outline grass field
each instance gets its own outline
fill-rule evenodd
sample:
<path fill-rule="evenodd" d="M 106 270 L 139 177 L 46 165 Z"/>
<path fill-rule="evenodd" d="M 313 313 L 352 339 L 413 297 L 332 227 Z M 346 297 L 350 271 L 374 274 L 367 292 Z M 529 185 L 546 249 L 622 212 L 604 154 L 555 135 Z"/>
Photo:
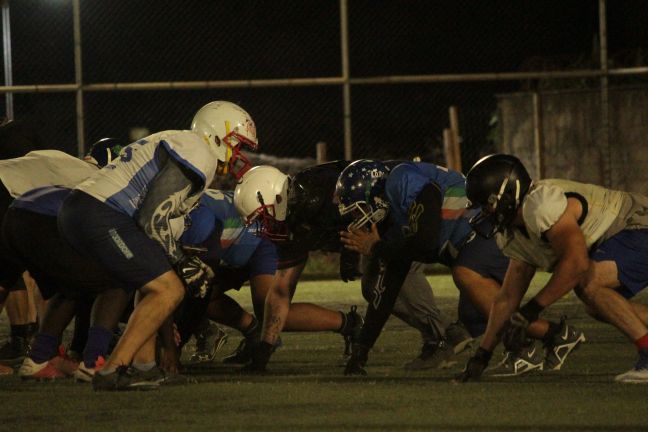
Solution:
<path fill-rule="evenodd" d="M 95 393 L 89 386 L 68 381 L 48 383 L 23 383 L 16 376 L 0 377 L 0 431 L 37 430 L 125 430 L 177 431 L 194 430 L 228 431 L 233 430 L 455 430 L 564 430 L 593 431 L 648 430 L 648 386 L 614 384 L 613 376 L 632 367 L 636 355 L 633 346 L 613 328 L 589 319 L 575 298 L 569 297 L 550 309 L 546 315 L 556 318 L 565 313 L 572 323 L 586 332 L 588 342 L 572 355 L 562 371 L 539 373 L 514 379 L 485 379 L 479 383 L 456 385 L 449 381 L 463 366 L 465 357 L 452 369 L 407 374 L 400 366 L 418 353 L 420 343 L 417 333 L 395 319 L 391 319 L 370 356 L 368 378 L 343 377 L 342 338 L 335 334 L 284 334 L 284 347 L 273 356 L 266 376 L 246 376 L 218 363 L 189 367 L 187 372 L 196 377 L 200 384 L 181 387 L 166 387 L 158 391 L 135 393 Z M 341 309 L 352 303 L 363 305 L 358 284 L 325 281 L 302 283 L 294 301 L 310 301 Z M 449 277 L 433 275 L 430 279 L 441 307 L 453 316 L 457 295 Z M 235 348 L 240 337 L 231 333 L 230 341 L 220 354 L 224 354 Z M 237 296 L 243 304 L 249 305 L 249 292 L 245 288 Z M 547 276 L 539 275 L 534 282 L 535 289 Z M 6 319 L 3 313 L 0 327 L 6 333 Z"/>

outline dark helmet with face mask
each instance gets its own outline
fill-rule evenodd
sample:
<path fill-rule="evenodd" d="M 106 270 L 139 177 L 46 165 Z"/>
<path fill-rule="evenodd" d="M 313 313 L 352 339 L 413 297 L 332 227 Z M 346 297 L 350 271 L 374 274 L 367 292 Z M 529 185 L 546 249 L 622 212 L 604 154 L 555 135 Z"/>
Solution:
<path fill-rule="evenodd" d="M 480 208 L 481 212 L 471 219 L 470 224 L 477 233 L 487 238 L 491 237 L 497 232 L 502 232 L 513 223 L 523 199 L 532 185 L 532 181 L 528 172 L 520 160 L 512 155 L 500 154 L 492 154 L 484 157 L 475 163 L 466 176 L 466 192 L 471 208 Z"/>

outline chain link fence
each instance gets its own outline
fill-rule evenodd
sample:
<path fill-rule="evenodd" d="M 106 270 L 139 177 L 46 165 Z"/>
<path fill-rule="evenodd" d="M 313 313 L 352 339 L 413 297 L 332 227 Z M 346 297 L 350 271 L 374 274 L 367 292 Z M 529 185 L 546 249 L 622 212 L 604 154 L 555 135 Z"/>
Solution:
<path fill-rule="evenodd" d="M 11 62 L 2 70 L 3 93 L 11 95 L 15 118 L 31 121 L 46 147 L 77 154 L 79 141 L 90 143 L 108 135 L 128 141 L 133 130 L 187 129 L 196 109 L 216 98 L 234 101 L 248 110 L 256 121 L 262 152 L 279 157 L 314 158 L 316 143 L 326 142 L 328 159 L 345 157 L 345 114 L 350 117 L 352 158 L 410 159 L 417 156 L 444 165 L 443 129 L 449 127 L 449 106 L 457 107 L 464 170 L 482 155 L 496 150 L 515 150 L 536 170 L 539 152 L 545 167 L 563 157 L 558 173 L 599 182 L 605 178 L 581 176 L 578 155 L 589 152 L 596 155 L 587 164 L 610 165 L 616 179 L 625 178 L 623 162 L 610 161 L 605 146 L 620 145 L 627 159 L 645 135 L 638 122 L 645 121 L 645 103 L 609 102 L 609 140 L 600 140 L 601 55 L 609 57 L 609 87 L 631 84 L 639 90 L 645 84 L 648 62 L 648 16 L 641 1 L 620 0 L 607 4 L 607 33 L 602 46 L 599 19 L 600 7 L 607 2 L 596 0 L 526 1 L 498 0 L 488 2 L 404 0 L 373 1 L 289 0 L 149 1 L 5 0 L 3 11 L 10 19 L 3 22 L 3 35 L 10 38 Z M 544 111 L 556 108 L 549 93 L 561 90 L 572 93 L 573 110 L 590 103 L 587 119 L 563 129 L 573 134 L 560 139 L 566 147 L 557 147 L 547 141 L 545 151 L 538 151 L 534 128 L 533 93 L 543 92 L 544 139 L 555 133 L 552 122 L 570 120 Z M 615 127 L 621 108 L 634 110 L 632 126 Z M 79 4 L 79 56 L 75 56 L 75 4 Z M 344 84 L 350 85 L 350 114 L 344 110 Z M 83 110 L 78 111 L 77 89 L 82 91 Z M 9 111 L 7 100 L 3 98 L 0 109 Z M 344 55 L 348 52 L 348 73 L 346 77 Z M 627 100 L 642 101 L 641 92 Z M 575 155 L 566 158 L 567 146 Z M 625 68 L 622 76 L 612 74 Z M 78 135 L 81 120 L 83 136 Z"/>

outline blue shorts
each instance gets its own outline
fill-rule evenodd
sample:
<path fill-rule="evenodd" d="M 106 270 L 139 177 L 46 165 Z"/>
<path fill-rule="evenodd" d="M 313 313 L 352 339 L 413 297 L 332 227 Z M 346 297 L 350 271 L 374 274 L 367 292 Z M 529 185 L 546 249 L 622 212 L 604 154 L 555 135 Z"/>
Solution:
<path fill-rule="evenodd" d="M 631 298 L 648 285 L 648 229 L 641 229 L 639 230 L 623 230 L 599 245 L 595 250 L 590 253 L 590 258 L 594 261 L 598 262 L 605 261 L 613 261 L 617 264 L 618 276 L 621 286 L 617 291 L 627 298 Z"/>
<path fill-rule="evenodd" d="M 474 235 L 474 237 L 465 243 L 454 260 L 451 266 L 462 266 L 474 271 L 484 277 L 493 279 L 502 284 L 505 275 L 508 268 L 509 260 L 499 249 L 494 238 L 488 239 L 478 235 Z"/>
<path fill-rule="evenodd" d="M 95 259 L 106 271 L 110 277 L 122 283 L 127 290 L 136 290 L 172 269 L 163 248 L 156 242 L 148 237 L 136 224 L 135 220 L 126 214 L 112 208 L 84 192 L 74 190 L 63 202 L 58 217 L 58 226 L 60 234 L 66 240 L 79 252 Z"/>

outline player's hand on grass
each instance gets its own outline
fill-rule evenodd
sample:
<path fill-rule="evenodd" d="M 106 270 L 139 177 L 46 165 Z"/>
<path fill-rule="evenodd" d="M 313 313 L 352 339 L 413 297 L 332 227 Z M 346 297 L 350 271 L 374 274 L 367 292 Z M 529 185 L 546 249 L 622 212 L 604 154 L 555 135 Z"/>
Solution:
<path fill-rule="evenodd" d="M 244 373 L 262 373 L 266 372 L 266 368 L 268 363 L 271 356 L 274 351 L 274 345 L 269 343 L 265 341 L 261 341 L 260 343 L 255 344 L 252 350 L 252 358 L 251 362 L 244 366 L 241 370 Z"/>
<path fill-rule="evenodd" d="M 197 298 L 204 298 L 209 290 L 211 282 L 214 277 L 214 274 L 210 267 L 197 257 L 185 255 L 175 266 L 175 270 L 184 283 L 187 291 L 190 296 Z"/>
<path fill-rule="evenodd" d="M 452 380 L 457 383 L 463 383 L 471 381 L 479 381 L 490 360 L 492 353 L 480 347 L 472 357 L 468 361 L 464 370 Z"/>
<path fill-rule="evenodd" d="M 369 348 L 363 345 L 356 343 L 352 344 L 352 352 L 350 357 L 346 365 L 344 373 L 346 375 L 358 375 L 363 376 L 367 375 L 367 371 L 364 368 L 368 359 L 368 354 Z"/>

